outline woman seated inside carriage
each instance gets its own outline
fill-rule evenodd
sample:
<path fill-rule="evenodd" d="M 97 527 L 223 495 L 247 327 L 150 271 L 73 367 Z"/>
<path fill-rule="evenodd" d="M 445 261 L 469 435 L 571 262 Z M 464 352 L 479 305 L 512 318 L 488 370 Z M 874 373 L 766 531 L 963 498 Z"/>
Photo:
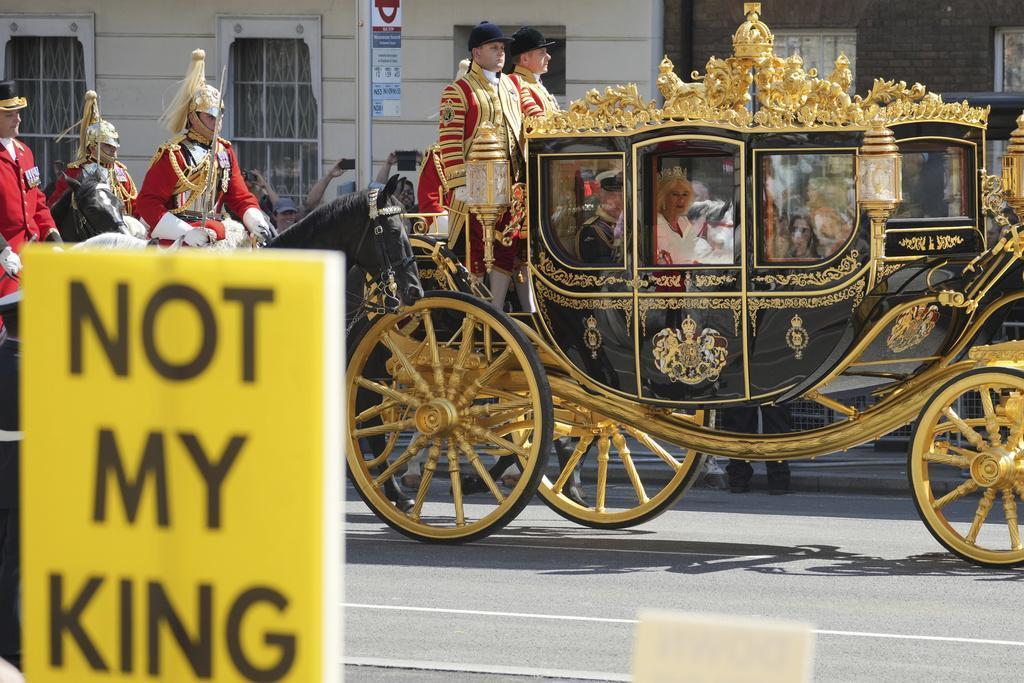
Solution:
<path fill-rule="evenodd" d="M 658 211 L 654 245 L 655 263 L 659 265 L 716 264 L 729 264 L 733 262 L 733 234 L 732 205 L 726 202 L 710 200 L 707 196 L 696 197 L 694 185 L 687 176 L 687 170 L 677 165 L 659 173 L 656 207 Z"/>

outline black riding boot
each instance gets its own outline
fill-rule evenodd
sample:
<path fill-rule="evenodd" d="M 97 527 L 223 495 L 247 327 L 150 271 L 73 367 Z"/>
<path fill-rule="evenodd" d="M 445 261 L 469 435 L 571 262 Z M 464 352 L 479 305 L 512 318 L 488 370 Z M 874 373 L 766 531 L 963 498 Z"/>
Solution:
<path fill-rule="evenodd" d="M 415 505 L 415 500 L 407 495 L 399 483 L 394 475 L 383 481 L 383 490 L 387 498 L 396 505 L 401 512 L 406 513 L 410 511 Z"/>
<path fill-rule="evenodd" d="M 562 492 L 569 500 L 583 507 L 588 507 L 585 496 L 581 486 L 580 470 L 586 455 L 585 453 L 577 465 L 572 472 Z M 573 451 L 565 443 L 565 439 L 554 439 L 554 443 L 559 464 L 559 472 L 563 471 L 571 458 Z"/>

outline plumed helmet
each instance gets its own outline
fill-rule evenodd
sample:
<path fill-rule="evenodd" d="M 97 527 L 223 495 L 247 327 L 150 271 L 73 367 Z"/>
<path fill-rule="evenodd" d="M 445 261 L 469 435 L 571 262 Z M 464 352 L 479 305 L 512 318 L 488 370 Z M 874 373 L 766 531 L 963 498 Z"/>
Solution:
<path fill-rule="evenodd" d="M 218 116 L 222 105 L 221 95 L 218 89 L 208 84 L 205 77 L 205 50 L 197 49 L 192 52 L 190 66 L 175 96 L 162 115 L 160 120 L 171 133 L 179 133 L 185 129 L 189 114 L 193 112 L 202 112 Z"/>

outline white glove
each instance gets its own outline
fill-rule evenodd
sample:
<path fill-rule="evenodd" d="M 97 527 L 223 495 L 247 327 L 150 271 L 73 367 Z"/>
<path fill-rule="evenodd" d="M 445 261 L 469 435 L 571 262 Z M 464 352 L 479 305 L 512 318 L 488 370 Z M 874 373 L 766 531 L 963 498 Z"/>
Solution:
<path fill-rule="evenodd" d="M 185 244 L 191 247 L 198 247 L 207 246 L 215 241 L 216 237 L 212 231 L 201 227 L 194 227 L 184 233 L 183 240 Z"/>
<path fill-rule="evenodd" d="M 244 213 L 242 219 L 243 224 L 252 236 L 263 242 L 267 242 L 278 234 L 261 210 L 253 208 L 249 208 Z"/>
<path fill-rule="evenodd" d="M 14 252 L 10 246 L 6 246 L 0 253 L 0 266 L 7 275 L 14 277 L 18 275 L 22 269 L 22 264 L 19 256 Z"/>

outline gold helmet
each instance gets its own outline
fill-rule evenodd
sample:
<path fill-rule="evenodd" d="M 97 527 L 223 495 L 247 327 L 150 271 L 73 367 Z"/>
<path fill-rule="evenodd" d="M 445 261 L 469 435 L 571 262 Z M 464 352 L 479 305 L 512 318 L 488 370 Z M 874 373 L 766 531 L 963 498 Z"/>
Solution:
<path fill-rule="evenodd" d="M 119 137 L 115 127 L 108 121 L 102 119 L 99 111 L 98 94 L 91 90 L 86 92 L 84 100 L 82 116 L 79 125 L 79 144 L 77 152 L 77 159 L 86 159 L 89 155 L 89 148 L 94 146 L 98 149 L 99 144 L 108 144 L 119 149 Z"/>
<path fill-rule="evenodd" d="M 221 94 L 217 88 L 207 83 L 205 76 L 205 50 L 197 49 L 192 52 L 192 61 L 181 86 L 170 104 L 161 116 L 160 120 L 173 134 L 185 130 L 189 114 L 193 112 L 202 112 L 215 116 L 219 116 L 222 103 Z"/>

